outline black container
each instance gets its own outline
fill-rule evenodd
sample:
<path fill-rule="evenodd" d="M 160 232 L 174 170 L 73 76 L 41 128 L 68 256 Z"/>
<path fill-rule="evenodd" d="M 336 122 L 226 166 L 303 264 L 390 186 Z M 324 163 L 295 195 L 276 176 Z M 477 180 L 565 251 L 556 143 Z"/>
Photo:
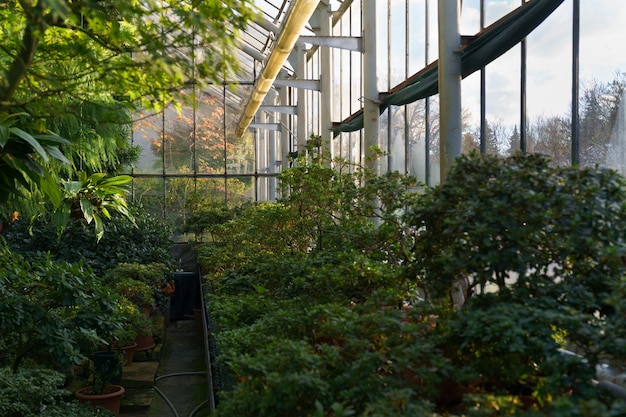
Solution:
<path fill-rule="evenodd" d="M 94 382 L 96 385 L 101 384 L 120 384 L 122 379 L 122 369 L 123 363 L 120 354 L 115 351 L 99 351 L 93 353 L 92 357 L 94 372 Z"/>

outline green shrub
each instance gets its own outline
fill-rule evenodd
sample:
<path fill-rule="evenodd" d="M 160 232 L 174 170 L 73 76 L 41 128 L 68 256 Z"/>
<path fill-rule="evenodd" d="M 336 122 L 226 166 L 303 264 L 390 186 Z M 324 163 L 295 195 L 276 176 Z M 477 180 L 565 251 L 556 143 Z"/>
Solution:
<path fill-rule="evenodd" d="M 171 256 L 170 228 L 165 221 L 156 218 L 137 206 L 131 206 L 129 211 L 135 219 L 134 223 L 124 217 L 113 215 L 111 219 L 105 221 L 106 232 L 98 242 L 96 238 L 93 228 L 82 220 L 71 220 L 60 236 L 50 217 L 42 216 L 31 221 L 22 219 L 11 223 L 5 234 L 8 246 L 15 252 L 19 253 L 28 259 L 35 259 L 42 253 L 51 253 L 54 259 L 71 263 L 80 260 L 100 276 L 104 276 L 107 270 L 113 268 L 119 264 L 133 262 L 147 264 L 156 261 L 169 260 Z"/>
<path fill-rule="evenodd" d="M 0 254 L 3 260 L 0 267 L 0 339 L 3 343 L 4 361 L 9 362 L 14 370 L 18 369 L 25 359 L 31 358 L 41 363 L 54 364 L 62 369 L 81 362 L 95 345 L 111 339 L 112 334 L 122 327 L 122 323 L 116 320 L 114 313 L 117 297 L 108 289 L 102 285 L 99 279 L 82 265 L 54 261 L 48 256 L 29 262 L 0 245 Z"/>
<path fill-rule="evenodd" d="M 114 415 L 108 411 L 101 409 L 95 410 L 89 405 L 78 403 L 69 392 L 59 387 L 63 384 L 64 376 L 56 371 L 41 368 L 35 369 L 21 369 L 15 372 L 6 367 L 0 369 L 0 414 L 4 417 L 106 417 Z"/>
<path fill-rule="evenodd" d="M 384 194 L 379 186 L 389 180 L 348 181 L 329 167 L 305 166 L 285 174 L 290 195 L 277 206 L 242 212 L 232 221 L 221 225 L 215 241 L 201 245 L 211 290 L 207 298 L 221 352 L 220 364 L 232 374 L 234 385 L 220 394 L 217 415 L 267 416 L 412 415 L 525 416 L 620 415 L 625 405 L 593 387 L 596 366 L 606 354 L 620 363 L 626 353 L 626 274 L 626 192 L 624 179 L 611 170 L 552 167 L 546 158 L 535 155 L 501 158 L 475 155 L 460 157 L 444 184 L 416 195 L 393 185 Z M 372 196 L 382 200 L 380 222 L 373 228 Z M 455 286 L 465 281 L 464 304 L 450 301 Z M 563 347 L 576 350 L 580 356 L 562 354 Z M 285 244 L 297 240 L 302 250 Z"/>

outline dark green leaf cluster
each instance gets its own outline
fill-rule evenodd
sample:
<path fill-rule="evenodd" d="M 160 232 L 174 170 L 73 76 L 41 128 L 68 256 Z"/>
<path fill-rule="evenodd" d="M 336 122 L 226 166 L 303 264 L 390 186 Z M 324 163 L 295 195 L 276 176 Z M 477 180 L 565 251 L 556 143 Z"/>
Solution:
<path fill-rule="evenodd" d="M 306 161 L 283 174 L 284 198 L 280 203 L 252 206 L 211 230 L 214 240 L 198 247 L 210 292 L 206 299 L 215 324 L 220 367 L 230 382 L 222 387 L 217 414 L 250 416 L 421 415 L 516 416 L 619 415 L 625 411 L 623 403 L 593 387 L 597 364 L 605 360 L 620 362 L 626 353 L 624 260 L 626 217 L 624 180 L 616 172 L 597 168 L 558 168 L 539 155 L 515 156 L 507 159 L 471 154 L 458 159 L 445 184 L 413 194 L 402 176 L 376 178 L 350 170 L 343 171 Z M 462 303 L 451 303 L 452 296 L 461 294 Z M 563 354 L 564 348 L 577 354 Z"/>
<path fill-rule="evenodd" d="M 54 259 L 72 262 L 80 260 L 100 276 L 104 276 L 106 271 L 124 262 L 151 263 L 156 259 L 163 260 L 170 259 L 171 242 L 170 238 L 171 230 L 165 222 L 145 212 L 141 207 L 131 205 L 130 210 L 134 219 L 134 223 L 121 216 L 112 215 L 110 220 L 105 220 L 105 226 L 107 231 L 99 241 L 95 238 L 95 229 L 83 221 L 75 220 L 70 221 L 59 237 L 58 230 L 48 216 L 42 215 L 31 222 L 23 219 L 11 223 L 5 234 L 9 246 L 14 252 L 22 254 L 29 259 L 37 257 L 40 252 L 51 254 Z"/>
<path fill-rule="evenodd" d="M 0 368 L 0 415 L 7 417 L 38 417 L 43 415 L 47 417 L 109 417 L 113 414 L 104 409 L 94 410 L 89 404 L 80 404 L 76 401 L 70 402 L 65 399 L 71 394 L 60 387 L 64 383 L 64 374 L 48 369 L 24 369 L 14 372 L 7 368 Z"/>
<path fill-rule="evenodd" d="M 123 326 L 114 315 L 117 297 L 110 290 L 103 286 L 98 278 L 80 263 L 57 262 L 42 253 L 37 260 L 27 261 L 1 246 L 3 262 L 0 266 L 0 337 L 3 347 L 5 365 L 10 364 L 16 372 L 26 359 L 36 359 L 39 364 L 46 363 L 55 366 L 65 366 L 79 363 L 92 348 L 98 344 L 111 339 L 111 335 Z"/>

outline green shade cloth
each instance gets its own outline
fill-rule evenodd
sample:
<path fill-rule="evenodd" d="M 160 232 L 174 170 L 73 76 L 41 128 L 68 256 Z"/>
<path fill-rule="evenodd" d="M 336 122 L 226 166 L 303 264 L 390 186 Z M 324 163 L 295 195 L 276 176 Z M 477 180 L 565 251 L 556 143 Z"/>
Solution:
<path fill-rule="evenodd" d="M 498 58 L 521 41 L 546 19 L 555 9 L 559 7 L 563 0 L 531 0 L 478 33 L 470 44 L 462 48 L 461 57 L 461 77 L 465 78 Z M 395 88 L 383 98 L 380 107 L 381 114 L 391 105 L 399 106 L 411 103 L 438 93 L 438 60 L 414 75 Z M 350 132 L 357 131 L 363 128 L 363 110 L 359 110 L 332 130 L 335 136 L 342 132 Z"/>

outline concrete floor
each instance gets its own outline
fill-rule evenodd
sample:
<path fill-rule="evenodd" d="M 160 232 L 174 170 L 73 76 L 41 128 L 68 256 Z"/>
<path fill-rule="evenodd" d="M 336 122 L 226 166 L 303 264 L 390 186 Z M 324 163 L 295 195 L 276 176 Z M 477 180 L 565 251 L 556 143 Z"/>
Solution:
<path fill-rule="evenodd" d="M 164 341 L 158 354 L 158 368 L 155 373 L 146 372 L 145 377 L 151 379 L 153 388 L 148 387 L 132 392 L 134 400 L 129 396 L 122 404 L 122 408 L 119 417 L 188 417 L 207 416 L 209 408 L 201 405 L 208 398 L 207 383 L 205 374 L 204 345 L 202 334 L 197 328 L 193 320 L 171 322 L 166 328 Z M 197 372 L 204 373 L 199 375 L 191 374 Z M 175 412 L 171 410 L 171 406 L 175 407 Z"/>

